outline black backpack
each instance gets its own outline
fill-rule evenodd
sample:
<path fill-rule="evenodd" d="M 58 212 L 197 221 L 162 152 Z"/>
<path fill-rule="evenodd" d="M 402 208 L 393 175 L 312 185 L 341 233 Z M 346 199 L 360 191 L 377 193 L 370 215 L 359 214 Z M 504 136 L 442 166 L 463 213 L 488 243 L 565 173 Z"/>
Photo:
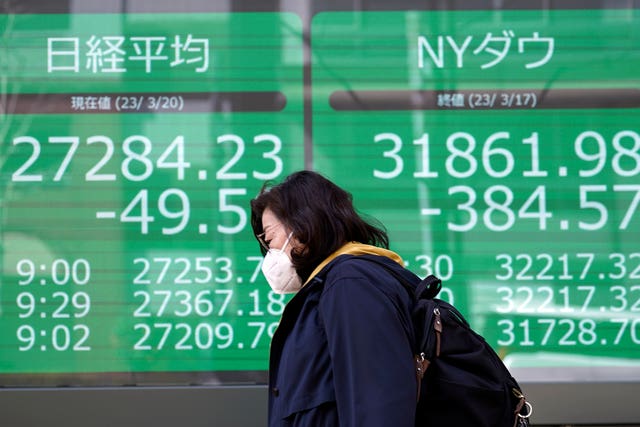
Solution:
<path fill-rule="evenodd" d="M 441 289 L 441 280 L 431 275 L 422 280 L 416 275 L 414 283 L 407 283 L 406 279 L 376 256 L 362 255 L 357 259 L 365 259 L 385 267 L 410 293 L 415 299 L 413 318 L 416 340 L 415 347 L 416 373 L 418 377 L 418 402 L 416 416 L 416 426 L 438 427 L 442 426 L 505 427 L 529 427 L 529 417 L 532 412 L 532 405 L 526 401 L 520 387 L 500 358 L 484 338 L 473 330 L 459 311 L 450 304 L 435 297 Z"/>

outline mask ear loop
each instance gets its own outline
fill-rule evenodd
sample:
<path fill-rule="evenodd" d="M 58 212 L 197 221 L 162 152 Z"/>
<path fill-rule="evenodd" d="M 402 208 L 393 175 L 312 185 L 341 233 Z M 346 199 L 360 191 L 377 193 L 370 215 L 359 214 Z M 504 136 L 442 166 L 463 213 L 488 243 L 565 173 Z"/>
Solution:
<path fill-rule="evenodd" d="M 286 240 L 284 244 L 280 250 L 281 252 L 285 250 L 285 249 L 289 243 L 292 237 L 293 233 L 293 231 L 291 231 Z"/>

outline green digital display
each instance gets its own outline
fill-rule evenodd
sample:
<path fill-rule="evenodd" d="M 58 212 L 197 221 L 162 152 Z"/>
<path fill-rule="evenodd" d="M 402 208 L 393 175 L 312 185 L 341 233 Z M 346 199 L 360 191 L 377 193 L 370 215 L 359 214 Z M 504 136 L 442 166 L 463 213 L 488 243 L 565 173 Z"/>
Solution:
<path fill-rule="evenodd" d="M 295 169 L 314 168 L 353 193 L 356 208 L 386 225 L 393 248 L 418 275 L 436 274 L 445 282 L 441 297 L 454 303 L 516 372 L 518 378 L 552 381 L 556 368 L 589 367 L 584 380 L 605 378 L 617 368 L 639 367 L 640 339 L 640 14 L 637 9 L 336 11 L 310 8 L 308 13 L 239 11 L 188 13 L 53 13 L 0 15 L 0 216 L 0 386 L 254 384 L 266 381 L 269 343 L 288 298 L 272 293 L 260 271 L 262 259 L 249 223 L 249 203 L 266 181 L 279 181 Z M 625 380 L 640 380 L 637 370 L 624 370 Z"/>
<path fill-rule="evenodd" d="M 381 220 L 389 229 L 393 246 L 402 254 L 408 267 L 422 276 L 433 273 L 445 280 L 444 296 L 469 316 L 471 323 L 512 367 L 638 366 L 640 355 L 640 98 L 640 14 L 626 10 L 557 10 L 549 11 L 475 11 L 329 12 L 318 14 L 312 22 L 314 166 L 353 191 L 356 203 L 363 211 Z"/>
<path fill-rule="evenodd" d="M 250 227 L 248 205 L 265 180 L 276 180 L 303 166 L 302 69 L 301 22 L 295 15 L 280 13 L 210 14 L 27 15 L 1 16 L 0 26 L 10 30 L 6 102 L 10 112 L 2 118 L 1 258 L 3 267 L 0 289 L 0 371 L 4 384 L 39 383 L 205 383 L 227 378 L 240 382 L 250 372 L 266 372 L 269 342 L 286 302 L 284 297 L 271 293 L 259 270 L 262 260 Z M 150 378 L 147 373 L 174 373 Z"/>

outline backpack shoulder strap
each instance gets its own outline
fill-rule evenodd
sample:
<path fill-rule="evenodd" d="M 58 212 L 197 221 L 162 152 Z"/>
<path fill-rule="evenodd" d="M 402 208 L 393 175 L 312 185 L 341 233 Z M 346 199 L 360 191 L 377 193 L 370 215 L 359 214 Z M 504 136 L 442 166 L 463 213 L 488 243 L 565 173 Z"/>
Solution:
<path fill-rule="evenodd" d="M 427 275 L 417 286 L 415 292 L 417 298 L 433 299 L 437 296 L 441 289 L 442 283 L 440 279 L 433 275 Z"/>

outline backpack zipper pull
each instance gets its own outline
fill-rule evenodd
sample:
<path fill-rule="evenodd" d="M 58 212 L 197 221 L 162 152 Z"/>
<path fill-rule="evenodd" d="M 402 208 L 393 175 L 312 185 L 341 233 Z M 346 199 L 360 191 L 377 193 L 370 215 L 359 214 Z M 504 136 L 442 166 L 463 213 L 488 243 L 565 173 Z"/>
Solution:
<path fill-rule="evenodd" d="M 421 352 L 420 354 L 415 356 L 416 369 L 417 385 L 417 401 L 420 401 L 421 387 L 422 380 L 427 369 L 430 363 L 430 361 L 425 358 L 425 353 Z"/>
<path fill-rule="evenodd" d="M 434 324 L 434 328 L 436 332 L 436 357 L 440 357 L 440 345 L 441 341 L 442 325 L 441 318 L 439 308 L 436 307 L 433 312 L 435 316 Z"/>

